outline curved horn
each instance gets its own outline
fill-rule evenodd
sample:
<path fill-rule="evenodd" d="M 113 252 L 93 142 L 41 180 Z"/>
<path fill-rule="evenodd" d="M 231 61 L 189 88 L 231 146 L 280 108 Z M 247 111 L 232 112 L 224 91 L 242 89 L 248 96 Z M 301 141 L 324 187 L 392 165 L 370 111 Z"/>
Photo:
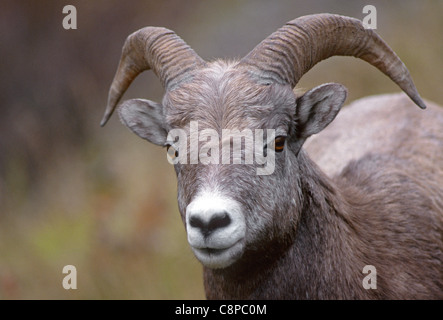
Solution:
<path fill-rule="evenodd" d="M 322 60 L 335 55 L 353 56 L 364 60 L 377 68 L 389 77 L 422 109 L 426 108 L 414 84 L 407 68 L 395 53 L 374 31 L 364 28 L 360 20 L 344 16 L 329 14 L 315 14 L 301 17 L 291 21 L 264 40 L 240 61 L 245 65 L 257 71 L 261 76 L 276 82 L 290 84 L 293 88 L 297 84 L 301 77 L 317 63 Z"/>
<path fill-rule="evenodd" d="M 121 97 L 135 78 L 142 72 L 146 70 L 152 69 L 159 78 L 164 88 L 167 89 L 178 82 L 188 72 L 196 68 L 205 64 L 204 60 L 199 57 L 185 42 L 172 31 L 166 28 L 152 27 L 145 27 L 128 36 L 123 47 L 120 62 L 109 92 L 106 110 L 100 126 L 104 126 L 109 119 Z"/>

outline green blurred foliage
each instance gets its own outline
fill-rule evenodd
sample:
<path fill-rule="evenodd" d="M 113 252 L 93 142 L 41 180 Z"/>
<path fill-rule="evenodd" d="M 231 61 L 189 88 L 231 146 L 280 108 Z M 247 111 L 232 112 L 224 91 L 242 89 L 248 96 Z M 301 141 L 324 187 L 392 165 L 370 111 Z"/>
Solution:
<path fill-rule="evenodd" d="M 264 1 L 243 0 L 215 1 L 153 1 L 131 0 L 62 1 L 3 0 L 0 4 L 0 71 L 0 299 L 204 299 L 201 266 L 192 255 L 177 208 L 175 175 L 162 149 L 144 142 L 130 133 L 114 117 L 104 129 L 98 126 L 107 98 L 107 92 L 118 62 L 123 42 L 127 35 L 146 25 L 164 26 L 173 29 L 205 59 L 241 57 L 267 36 L 289 20 L 305 14 L 328 12 L 347 15 L 362 19 L 366 1 L 294 0 Z M 378 32 L 399 55 L 408 67 L 422 96 L 442 104 L 443 54 L 443 0 L 370 1 L 377 8 Z M 349 88 L 349 101 L 368 95 L 399 91 L 393 83 L 374 68 L 357 59 L 336 57 L 319 64 L 301 80 L 299 87 L 305 90 L 325 82 L 341 82 Z M 162 88 L 152 73 L 145 73 L 136 80 L 125 96 L 161 100 Z M 63 265 L 75 265 L 78 272 L 78 290 L 66 290 L 62 288 Z M 64 30 L 62 8 L 68 3 L 77 7 L 78 30 Z"/>

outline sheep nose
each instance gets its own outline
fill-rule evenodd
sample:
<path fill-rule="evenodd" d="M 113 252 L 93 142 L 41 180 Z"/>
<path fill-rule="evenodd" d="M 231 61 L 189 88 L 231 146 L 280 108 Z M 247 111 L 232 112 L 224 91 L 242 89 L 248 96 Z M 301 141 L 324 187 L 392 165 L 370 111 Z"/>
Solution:
<path fill-rule="evenodd" d="M 199 229 L 203 236 L 206 237 L 216 230 L 224 228 L 230 225 L 231 221 L 229 214 L 225 211 L 221 211 L 219 212 L 214 212 L 208 217 L 204 217 L 208 219 L 206 219 L 201 215 L 195 213 L 189 218 L 189 223 L 191 227 Z"/>

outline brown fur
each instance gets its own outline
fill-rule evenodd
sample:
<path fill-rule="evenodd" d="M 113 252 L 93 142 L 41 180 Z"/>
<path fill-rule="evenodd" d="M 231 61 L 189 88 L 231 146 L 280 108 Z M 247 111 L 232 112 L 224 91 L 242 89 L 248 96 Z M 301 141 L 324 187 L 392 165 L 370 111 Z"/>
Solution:
<path fill-rule="evenodd" d="M 441 110 L 431 105 L 429 111 L 414 110 L 404 95 L 374 97 L 370 102 L 375 110 L 371 115 L 372 130 L 378 131 L 377 118 L 384 119 L 383 112 L 377 116 L 378 105 L 403 125 L 394 123 L 384 128 L 383 140 L 372 141 L 372 149 L 363 150 L 365 155 L 349 162 L 342 171 L 328 179 L 303 151 L 298 156 L 302 207 L 289 209 L 286 216 L 275 229 L 284 229 L 293 216 L 300 215 L 300 219 L 293 233 L 268 243 L 261 243 L 262 247 L 256 252 L 250 252 L 238 263 L 227 269 L 219 270 L 204 269 L 207 298 L 264 299 L 443 299 L 443 147 L 441 134 L 436 119 L 441 118 Z M 331 133 L 327 129 L 315 138 L 318 147 L 323 142 L 323 152 L 334 157 L 346 140 L 341 141 L 335 136 L 337 143 L 331 147 Z M 364 289 L 362 283 L 365 276 L 362 272 L 364 265 L 375 265 L 377 272 L 377 289 Z M 334 132 L 352 130 L 360 124 L 357 120 L 344 126 L 338 118 L 337 124 L 330 131 Z M 365 108 L 364 100 L 342 111 L 346 120 L 346 112 L 358 112 Z M 364 137 L 356 140 L 363 142 L 366 134 L 356 131 Z M 362 121 L 369 120 L 362 111 Z"/>
<path fill-rule="evenodd" d="M 390 164 L 386 166 L 386 159 L 371 156 L 349 165 L 343 173 L 335 179 L 336 184 L 328 178 L 302 153 L 300 157 L 306 165 L 303 173 L 302 189 L 304 200 L 299 223 L 288 244 L 276 243 L 263 244 L 273 252 L 265 257 L 251 256 L 250 261 L 244 261 L 225 270 L 205 269 L 205 289 L 209 299 L 373 299 L 443 299 L 443 293 L 443 222 L 442 189 L 430 192 L 429 182 L 418 183 L 398 169 L 398 162 L 390 160 Z M 362 283 L 365 276 L 362 272 L 364 265 L 375 265 L 377 272 L 377 289 L 364 289 Z M 385 170 L 378 170 L 382 164 Z M 377 175 L 372 169 L 377 168 Z"/>
<path fill-rule="evenodd" d="M 167 91 L 161 106 L 152 103 L 131 100 L 123 104 L 120 114 L 125 123 L 141 137 L 161 145 L 167 131 L 173 128 L 188 128 L 190 120 L 199 121 L 199 129 L 210 128 L 220 131 L 225 128 L 283 128 L 287 135 L 285 151 L 277 156 L 275 172 L 268 176 L 256 176 L 254 165 L 227 165 L 175 164 L 178 180 L 178 204 L 182 219 L 186 221 L 186 208 L 201 188 L 213 187 L 241 205 L 246 223 L 245 249 L 240 258 L 223 269 L 204 268 L 205 295 L 211 299 L 443 299 L 443 132 L 443 111 L 429 102 L 429 111 L 415 109 L 404 95 L 380 96 L 366 99 L 344 108 L 332 124 L 318 135 L 308 139 L 305 150 L 299 148 L 304 139 L 298 135 L 304 126 L 299 120 L 300 105 L 290 86 L 263 83 L 248 74 L 247 70 L 236 64 L 217 61 L 190 75 L 188 80 L 173 90 Z M 373 265 L 377 271 L 377 289 L 364 289 L 364 265 Z M 139 112 L 144 104 L 149 110 Z"/>

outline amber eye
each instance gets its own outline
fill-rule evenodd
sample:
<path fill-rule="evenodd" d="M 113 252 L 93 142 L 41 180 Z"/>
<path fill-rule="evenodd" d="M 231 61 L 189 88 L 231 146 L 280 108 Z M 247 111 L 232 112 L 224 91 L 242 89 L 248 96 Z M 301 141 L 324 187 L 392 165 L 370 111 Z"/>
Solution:
<path fill-rule="evenodd" d="M 285 142 L 286 137 L 282 136 L 277 136 L 274 141 L 274 147 L 276 152 L 282 152 L 284 150 Z"/>
<path fill-rule="evenodd" d="M 179 153 L 177 149 L 175 149 L 175 147 L 169 144 L 166 145 L 166 146 L 168 157 L 170 157 L 171 160 L 173 160 L 179 156 Z"/>

